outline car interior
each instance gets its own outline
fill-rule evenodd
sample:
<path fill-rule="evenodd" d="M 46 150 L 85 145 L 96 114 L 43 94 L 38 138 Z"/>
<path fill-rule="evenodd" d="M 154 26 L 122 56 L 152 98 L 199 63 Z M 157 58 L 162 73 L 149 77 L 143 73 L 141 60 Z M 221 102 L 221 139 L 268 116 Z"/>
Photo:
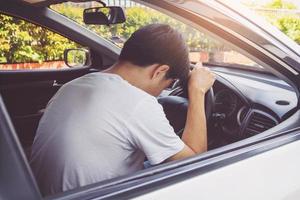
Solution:
<path fill-rule="evenodd" d="M 209 150 L 224 146 L 259 134 L 276 126 L 293 114 L 298 103 L 297 96 L 292 86 L 256 63 L 256 67 L 246 67 L 242 64 L 220 63 L 207 60 L 202 63 L 217 75 L 217 80 L 206 96 L 206 113 L 207 117 Z M 112 65 L 117 59 L 120 49 L 81 27 L 73 22 L 69 21 L 61 15 L 42 14 L 44 10 L 38 10 L 31 5 L 12 1 L 7 3 L 7 7 L 0 8 L 0 14 L 31 22 L 38 26 L 43 26 L 79 44 L 79 48 L 87 47 L 91 61 L 90 65 L 76 68 L 68 67 L 58 70 L 0 70 L 0 92 L 27 157 L 30 157 L 31 146 L 40 120 L 49 101 L 60 88 L 69 81 L 87 74 L 101 71 Z M 180 83 L 176 83 L 164 91 L 158 98 L 163 107 L 167 117 L 177 134 L 181 135 L 184 127 L 188 102 L 188 98 L 185 86 Z M 118 21 L 98 16 L 104 14 L 99 10 L 94 10 L 96 13 L 86 12 L 90 15 L 85 18 L 86 23 L 90 24 L 98 18 L 102 24 L 111 23 L 118 23 Z M 124 16 L 119 16 L 121 24 Z M 111 48 L 103 48 L 107 43 Z M 12 9 L 13 6 L 18 7 L 23 9 Z M 35 10 L 37 15 L 32 14 Z M 194 60 L 191 65 L 195 64 Z"/>

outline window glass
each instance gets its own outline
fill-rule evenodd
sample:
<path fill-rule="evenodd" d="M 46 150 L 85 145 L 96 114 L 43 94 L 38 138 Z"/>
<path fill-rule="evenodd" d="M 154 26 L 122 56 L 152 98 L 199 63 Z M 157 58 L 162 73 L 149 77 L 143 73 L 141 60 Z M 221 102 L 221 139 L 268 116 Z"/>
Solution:
<path fill-rule="evenodd" d="M 77 48 L 81 46 L 60 35 L 48 30 L 47 29 L 14 17 L 8 16 L 0 13 L 0 70 L 25 70 L 48 69 L 55 69 L 69 68 L 65 65 L 63 57 L 65 49 L 72 48 Z"/>
<path fill-rule="evenodd" d="M 154 23 L 159 23 L 168 24 L 180 31 L 183 35 L 190 50 L 190 58 L 192 62 L 196 62 L 200 61 L 212 64 L 222 65 L 224 67 L 230 67 L 249 68 L 257 70 L 263 70 L 263 68 L 253 61 L 232 49 L 223 43 L 177 20 L 158 11 L 132 1 L 126 0 L 117 1 L 111 0 L 106 0 L 105 3 L 110 6 L 121 6 L 124 8 L 126 15 L 126 22 L 122 24 L 106 26 L 102 25 L 85 25 L 83 22 L 83 10 L 86 8 L 101 6 L 103 6 L 96 2 L 75 3 L 71 2 L 66 2 L 61 4 L 51 5 L 52 9 L 84 26 L 104 38 L 110 41 L 121 48 L 126 40 L 130 37 L 133 32 L 143 26 Z"/>
<path fill-rule="evenodd" d="M 246 6 L 251 10 L 255 12 L 255 14 L 260 16 L 268 22 L 277 28 L 285 34 L 290 38 L 300 45 L 300 0 L 271 0 L 267 1 L 251 0 L 252 1 L 246 0 L 240 0 L 240 2 Z"/>

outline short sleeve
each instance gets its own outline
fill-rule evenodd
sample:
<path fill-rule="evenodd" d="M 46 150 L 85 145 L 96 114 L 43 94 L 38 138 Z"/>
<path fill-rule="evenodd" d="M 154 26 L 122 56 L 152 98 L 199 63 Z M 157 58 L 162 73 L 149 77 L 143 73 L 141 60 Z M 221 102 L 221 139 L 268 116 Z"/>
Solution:
<path fill-rule="evenodd" d="M 176 135 L 172 127 L 166 117 L 162 107 L 157 101 L 154 97 L 152 98 L 147 98 L 141 101 L 136 107 L 129 119 L 127 128 L 131 137 L 131 141 L 135 147 L 143 151 L 149 161 L 152 165 L 158 164 L 179 152 L 183 149 L 185 145 L 181 139 Z"/>

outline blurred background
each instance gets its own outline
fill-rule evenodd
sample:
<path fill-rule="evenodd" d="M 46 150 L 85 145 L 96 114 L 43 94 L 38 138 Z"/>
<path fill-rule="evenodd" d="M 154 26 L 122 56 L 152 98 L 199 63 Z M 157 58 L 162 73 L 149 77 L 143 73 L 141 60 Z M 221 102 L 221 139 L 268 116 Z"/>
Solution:
<path fill-rule="evenodd" d="M 61 14 L 78 23 L 121 48 L 126 40 L 130 37 L 132 33 L 141 27 L 153 23 L 161 23 L 168 24 L 175 28 L 182 33 L 190 50 L 190 58 L 192 62 L 196 62 L 200 61 L 212 64 L 218 64 L 231 67 L 233 66 L 251 68 L 257 70 L 263 69 L 257 63 L 234 50 L 231 46 L 198 30 L 186 25 L 175 19 L 160 12 L 130 0 L 103 0 L 107 5 L 116 6 L 122 6 L 125 10 L 127 21 L 122 24 L 108 26 L 90 25 L 83 24 L 83 10 L 90 7 L 102 5 L 94 1 L 92 2 L 79 3 L 67 2 L 50 6 L 52 10 Z M 18 18 L 0 14 L 0 70 L 54 69 L 67 68 L 63 61 L 63 53 L 65 49 L 82 47 L 81 45 L 47 29 L 28 22 Z M 294 41 L 300 45 L 300 0 L 229 0 L 234 2 L 242 4 L 276 27 Z"/>

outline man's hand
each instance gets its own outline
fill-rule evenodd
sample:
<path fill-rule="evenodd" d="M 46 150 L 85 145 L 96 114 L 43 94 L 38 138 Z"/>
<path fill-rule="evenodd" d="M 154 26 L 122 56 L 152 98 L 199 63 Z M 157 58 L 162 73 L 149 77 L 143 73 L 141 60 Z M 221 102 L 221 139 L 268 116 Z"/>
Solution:
<path fill-rule="evenodd" d="M 197 63 L 194 69 L 190 72 L 190 76 L 188 84 L 188 90 L 190 95 L 200 92 L 204 94 L 208 91 L 213 84 L 215 80 L 215 75 L 207 68 L 202 66 L 202 63 Z"/>
<path fill-rule="evenodd" d="M 205 99 L 205 94 L 210 88 L 213 84 L 215 79 L 215 75 L 206 68 L 202 67 L 202 63 L 198 63 L 194 69 L 190 72 L 190 76 L 188 84 L 189 99 L 189 103 L 186 123 L 184 131 L 182 137 L 182 139 L 186 145 L 184 149 L 175 155 L 166 160 L 168 161 L 175 160 L 184 158 L 207 151 L 207 128 L 205 114 L 205 105 L 204 107 Z"/>

